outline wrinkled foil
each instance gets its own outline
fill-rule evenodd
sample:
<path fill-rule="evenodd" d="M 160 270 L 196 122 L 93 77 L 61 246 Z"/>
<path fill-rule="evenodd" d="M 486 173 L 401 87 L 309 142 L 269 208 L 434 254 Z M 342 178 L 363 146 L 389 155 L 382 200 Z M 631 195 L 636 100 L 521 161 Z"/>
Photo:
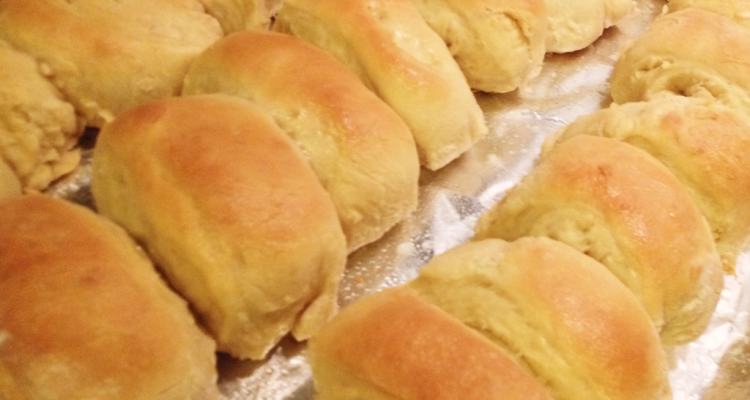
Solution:
<path fill-rule="evenodd" d="M 467 241 L 473 234 L 473 229 L 478 218 L 535 166 L 544 139 L 579 116 L 592 113 L 611 104 L 608 81 L 622 46 L 639 36 L 662 11 L 665 2 L 661 0 L 637 0 L 639 12 L 606 31 L 600 39 L 586 49 L 574 53 L 547 56 L 542 73 L 525 87 L 508 94 L 475 94 L 491 131 L 488 136 L 454 162 L 436 172 L 423 170 L 420 179 L 420 206 L 413 215 L 390 231 L 380 240 L 350 255 L 347 270 L 341 284 L 339 300 L 342 308 L 361 297 L 411 280 L 432 257 Z M 750 245 L 739 257 L 735 276 L 726 276 L 722 297 L 707 331 L 693 343 L 669 350 L 671 358 L 670 380 L 675 400 L 727 400 L 750 399 L 750 339 L 747 335 L 750 306 Z M 219 387 L 225 400 L 312 400 L 315 394 L 305 344 L 286 338 L 263 362 L 241 361 L 222 354 L 218 355 Z M 49 189 L 50 194 L 92 207 L 90 162 L 96 132 L 88 132 L 82 141 L 82 161 L 78 171 Z"/>

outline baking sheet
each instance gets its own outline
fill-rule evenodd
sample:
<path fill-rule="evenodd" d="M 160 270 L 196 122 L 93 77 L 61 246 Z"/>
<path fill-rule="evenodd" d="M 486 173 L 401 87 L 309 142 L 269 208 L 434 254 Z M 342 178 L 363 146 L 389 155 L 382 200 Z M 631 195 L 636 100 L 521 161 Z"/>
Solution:
<path fill-rule="evenodd" d="M 484 112 L 490 131 L 489 136 L 451 164 L 437 172 L 423 170 L 420 179 L 420 206 L 413 216 L 396 227 L 381 240 L 358 251 L 350 256 L 339 299 L 342 307 L 363 296 L 411 280 L 433 256 L 467 241 L 473 234 L 473 227 L 480 215 L 496 202 L 535 165 L 543 139 L 581 115 L 592 113 L 610 103 L 608 80 L 621 48 L 641 33 L 661 11 L 666 2 L 657 0 L 638 0 L 638 14 L 607 30 L 599 40 L 584 50 L 569 54 L 547 56 L 542 74 L 527 86 L 512 93 L 499 95 L 477 94 L 477 99 Z M 750 398 L 750 340 L 746 335 L 750 305 L 750 247 L 739 258 L 736 276 L 727 277 L 721 301 L 707 332 L 696 342 L 672 350 L 673 364 L 670 376 L 675 400 L 733 400 Z M 225 400 L 310 400 L 315 397 L 305 345 L 286 338 L 264 362 L 241 361 L 219 354 L 220 388 Z M 89 132 L 82 141 L 84 159 L 78 171 L 49 190 L 53 194 L 90 207 L 92 203 L 90 192 L 90 160 L 96 132 Z"/>

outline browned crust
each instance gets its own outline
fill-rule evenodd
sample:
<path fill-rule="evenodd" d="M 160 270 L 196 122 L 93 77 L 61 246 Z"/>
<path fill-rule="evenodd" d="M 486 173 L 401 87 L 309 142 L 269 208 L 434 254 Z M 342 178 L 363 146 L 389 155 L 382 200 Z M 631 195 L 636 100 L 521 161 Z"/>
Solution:
<path fill-rule="evenodd" d="M 94 154 L 92 191 L 100 212 L 116 220 L 142 242 L 176 288 L 192 303 L 217 339 L 220 349 L 240 357 L 263 358 L 268 350 L 290 330 L 299 339 L 305 339 L 319 329 L 336 310 L 336 291 L 345 262 L 345 240 L 331 200 L 296 147 L 263 111 L 244 99 L 221 95 L 206 95 L 176 98 L 149 103 L 129 111 L 101 131 Z"/>
<path fill-rule="evenodd" d="M 252 100 L 268 111 L 279 125 L 300 147 L 336 206 L 348 244 L 349 253 L 381 237 L 385 232 L 416 209 L 419 169 L 419 163 L 414 140 L 408 128 L 396 113 L 363 85 L 357 77 L 329 54 L 293 36 L 256 30 L 233 34 L 219 41 L 195 60 L 186 78 L 183 94 L 190 94 L 218 92 L 238 96 Z"/>
<path fill-rule="evenodd" d="M 0 204 L 0 305 L 0 360 L 23 393 L 31 397 L 74 398 L 151 399 L 157 396 L 175 399 L 217 398 L 214 343 L 198 329 L 185 302 L 167 288 L 149 261 L 122 229 L 80 206 L 40 195 L 28 195 Z"/>
<path fill-rule="evenodd" d="M 529 375 L 498 347 L 438 308 L 426 303 L 408 289 L 402 286 L 372 295 L 348 307 L 310 343 L 311 361 L 321 399 L 337 398 L 338 385 L 346 386 L 348 382 L 337 382 L 338 369 L 354 377 L 399 400 L 495 399 L 498 393 L 504 393 L 508 398 L 539 399 L 551 399 L 542 385 Z"/>
<path fill-rule="evenodd" d="M 541 163 L 488 212 L 477 223 L 477 238 L 494 237 L 511 240 L 524 236 L 549 236 L 567 243 L 601 261 L 633 291 L 648 311 L 666 343 L 685 343 L 695 339 L 704 331 L 718 301 L 723 282 L 720 260 L 708 225 L 694 201 L 673 174 L 644 151 L 612 139 L 589 136 L 578 136 L 562 143 L 544 157 Z"/>

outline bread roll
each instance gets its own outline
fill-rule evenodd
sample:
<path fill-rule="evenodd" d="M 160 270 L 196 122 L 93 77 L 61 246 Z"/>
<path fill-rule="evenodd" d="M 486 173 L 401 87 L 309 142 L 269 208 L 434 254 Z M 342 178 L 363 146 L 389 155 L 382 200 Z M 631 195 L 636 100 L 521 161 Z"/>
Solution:
<path fill-rule="evenodd" d="M 518 365 L 508 353 L 440 309 L 425 302 L 405 286 L 398 286 L 364 298 L 346 308 L 310 342 L 310 360 L 318 400 L 350 399 L 407 400 L 417 399 L 446 400 L 474 400 L 495 398 L 502 392 L 507 399 L 552 400 L 544 387 Z"/>
<path fill-rule="evenodd" d="M 266 6 L 266 0 L 198 0 L 205 6 L 206 12 L 215 18 L 220 24 L 225 34 L 251 29 L 266 29 L 270 26 L 271 16 Z"/>
<path fill-rule="evenodd" d="M 588 0 L 576 2 L 574 7 L 569 1 L 561 0 L 546 0 L 547 11 L 549 20 L 546 37 L 546 48 L 547 52 L 564 53 L 579 50 L 588 46 L 601 36 L 605 29 L 616 24 L 635 10 L 635 2 L 631 0 Z"/>
<path fill-rule="evenodd" d="M 45 189 L 52 181 L 73 170 L 79 164 L 80 154 L 76 145 L 78 139 L 83 132 L 83 126 L 79 124 L 73 106 L 66 101 L 58 90 L 39 73 L 39 65 L 33 58 L 14 49 L 4 41 L 0 40 L 0 119 L 0 160 L 10 168 L 25 190 L 38 191 Z"/>
<path fill-rule="evenodd" d="M 337 290 L 346 259 L 346 244 L 332 202 L 299 151 L 267 114 L 247 100 L 223 95 L 203 95 L 150 102 L 125 113 L 101 131 L 94 151 L 92 191 L 99 211 L 122 225 L 143 244 L 175 289 L 188 299 L 218 342 L 218 348 L 239 358 L 261 359 L 289 331 L 299 340 L 309 338 L 335 313 Z"/>
<path fill-rule="evenodd" d="M 1 158 L 0 160 L 0 201 L 18 196 L 22 194 L 22 189 L 21 184 L 15 174 Z"/>
<path fill-rule="evenodd" d="M 419 160 L 411 133 L 399 116 L 361 83 L 357 77 L 329 54 L 293 36 L 257 30 L 237 33 L 220 40 L 195 60 L 187 74 L 183 94 L 224 93 L 254 100 L 271 114 L 279 125 L 300 147 L 336 206 L 350 252 L 379 238 L 394 225 L 416 210 L 419 172 Z"/>
<path fill-rule="evenodd" d="M 559 144 L 516 186 L 507 192 L 506 196 L 481 217 L 476 226 L 475 240 L 491 237 L 512 240 L 526 236 L 547 236 L 570 245 L 601 262 L 632 290 L 650 315 L 665 345 L 684 344 L 697 338 L 705 329 L 716 305 L 723 285 L 722 267 L 708 224 L 691 197 L 673 174 L 646 152 L 613 139 L 579 135 Z"/>
<path fill-rule="evenodd" d="M 407 284 L 366 297 L 345 308 L 320 334 L 311 340 L 310 355 L 314 381 L 321 400 L 358 398 L 400 400 L 425 399 L 539 399 L 575 400 L 602 399 L 669 399 L 670 395 L 665 355 L 651 321 L 632 293 L 600 264 L 570 247 L 545 238 L 524 238 L 512 243 L 491 239 L 461 245 L 433 258 L 416 279 Z"/>
<path fill-rule="evenodd" d="M 479 91 L 504 93 L 512 91 L 540 74 L 545 53 L 545 38 L 547 22 L 547 14 L 544 0 L 412 0 L 431 28 L 442 37 L 464 74 L 471 88 Z"/>
<path fill-rule="evenodd" d="M 750 4 L 745 0 L 669 0 L 668 5 L 669 12 L 673 12 L 688 8 L 695 8 L 705 10 L 725 16 L 747 27 L 750 27 Z"/>
<path fill-rule="evenodd" d="M 700 104 L 682 97 L 673 96 L 648 102 L 618 104 L 593 114 L 584 116 L 560 130 L 546 141 L 542 149 L 542 154 L 549 152 L 559 143 L 579 135 L 591 135 L 609 137 L 631 144 L 649 153 L 670 169 L 690 193 L 709 223 L 726 272 L 733 273 L 736 260 L 750 233 L 750 208 L 746 207 L 750 194 L 750 126 L 733 112 L 716 104 Z"/>
<path fill-rule="evenodd" d="M 184 301 L 168 288 L 155 271 L 150 261 L 121 228 L 88 210 L 68 202 L 37 194 L 31 194 L 0 203 L 0 345 L 0 397 L 7 400 L 32 399 L 191 400 L 220 399 L 216 381 L 214 342 L 197 326 Z"/>
<path fill-rule="evenodd" d="M 89 125 L 99 127 L 126 109 L 146 100 L 168 97 L 179 93 L 184 75 L 191 60 L 209 45 L 224 35 L 216 20 L 206 14 L 198 0 L 79 0 L 70 2 L 58 0 L 5 0 L 0 3 L 0 37 L 19 50 L 28 53 L 40 63 L 40 70 L 62 93 Z"/>
<path fill-rule="evenodd" d="M 649 100 L 658 96 L 675 94 L 688 97 L 696 97 L 715 100 L 746 115 L 750 114 L 750 52 L 737 50 L 750 48 L 750 31 L 729 18 L 710 12 L 697 9 L 686 9 L 659 17 L 636 41 L 624 50 L 615 65 L 611 79 L 611 94 L 616 103 L 622 103 Z"/>
<path fill-rule="evenodd" d="M 275 18 L 274 29 L 281 32 L 294 34 L 326 50 L 359 76 L 362 81 L 396 111 L 411 129 L 417 145 L 421 164 L 431 170 L 439 169 L 460 155 L 487 133 L 483 115 L 463 75 L 441 38 L 431 30 L 410 0 L 385 0 L 361 1 L 339 0 L 287 0 Z"/>
<path fill-rule="evenodd" d="M 609 399 L 671 399 L 664 352 L 654 327 L 636 297 L 603 266 L 567 245 L 544 238 L 522 238 L 511 243 L 490 239 L 464 244 L 436 257 L 420 271 L 419 277 L 408 284 L 421 297 L 462 321 L 511 353 L 547 387 L 553 398 L 560 400 Z"/>

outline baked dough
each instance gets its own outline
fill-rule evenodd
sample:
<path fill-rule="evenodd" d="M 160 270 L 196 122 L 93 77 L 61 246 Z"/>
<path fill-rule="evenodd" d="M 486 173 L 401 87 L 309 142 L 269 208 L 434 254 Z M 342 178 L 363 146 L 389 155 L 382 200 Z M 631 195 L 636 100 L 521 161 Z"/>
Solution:
<path fill-rule="evenodd" d="M 1 201 L 18 196 L 22 194 L 22 189 L 21 184 L 15 174 L 1 158 L 0 161 L 0 201 Z"/>
<path fill-rule="evenodd" d="M 185 80 L 183 94 L 220 93 L 238 96 L 255 101 L 272 115 L 277 123 L 300 147 L 336 206 L 350 252 L 383 236 L 390 228 L 413 212 L 417 206 L 419 162 L 413 137 L 407 126 L 395 112 L 364 86 L 356 76 L 329 54 L 293 36 L 256 30 L 232 34 L 216 43 L 194 61 Z"/>
<path fill-rule="evenodd" d="M 270 26 L 271 18 L 270 12 L 266 7 L 266 0 L 198 0 L 205 6 L 206 12 L 218 20 L 225 34 L 251 29 L 266 29 Z"/>
<path fill-rule="evenodd" d="M 150 102 L 129 111 L 101 130 L 94 153 L 92 191 L 99 211 L 122 225 L 141 242 L 167 277 L 171 285 L 189 301 L 217 341 L 218 349 L 240 358 L 262 359 L 273 346 L 290 331 L 297 340 L 309 339 L 336 311 L 337 288 L 346 262 L 346 244 L 333 204 L 299 150 L 265 112 L 247 100 L 223 95 L 202 95 Z"/>
<path fill-rule="evenodd" d="M 546 386 L 553 398 L 560 400 L 609 399 L 636 400 L 671 398 L 665 354 L 649 317 L 634 295 L 602 265 L 567 245 L 543 238 L 521 238 L 511 243 L 489 239 L 464 244 L 436 257 L 420 270 L 419 277 L 408 283 L 421 297 L 452 315 L 509 351 Z"/>
<path fill-rule="evenodd" d="M 71 171 L 80 163 L 80 153 L 76 143 L 83 131 L 83 126 L 78 122 L 73 106 L 64 100 L 60 92 L 39 73 L 39 66 L 33 58 L 14 49 L 4 41 L 0 40 L 0 119 L 0 160 L 10 168 L 24 189 L 30 191 L 39 191 L 45 189 L 54 180 Z"/>
<path fill-rule="evenodd" d="M 726 273 L 733 273 L 737 258 L 750 234 L 750 209 L 747 205 L 750 195 L 750 126 L 732 111 L 717 104 L 702 104 L 683 97 L 673 96 L 650 101 L 618 105 L 581 117 L 546 140 L 541 154 L 551 151 L 556 144 L 578 135 L 591 135 L 609 137 L 634 145 L 649 153 L 671 170 L 693 197 L 711 227 Z"/>
<path fill-rule="evenodd" d="M 298 36 L 326 50 L 359 76 L 362 81 L 397 112 L 411 129 L 417 145 L 421 164 L 430 170 L 437 170 L 459 156 L 488 133 L 482 112 L 462 73 L 441 38 L 429 27 L 410 0 L 382 0 L 362 1 L 340 0 L 286 0 L 275 19 L 274 30 Z"/>
<path fill-rule="evenodd" d="M 196 0 L 5 0 L 0 3 L 0 37 L 17 49 L 34 57 L 40 64 L 40 70 L 63 94 L 90 126 L 100 127 L 128 108 L 147 100 L 178 95 L 189 62 L 209 45 L 224 35 L 216 20 L 205 13 L 202 5 Z"/>
<path fill-rule="evenodd" d="M 546 238 L 523 238 L 512 243 L 491 239 L 460 245 L 433 258 L 414 281 L 358 300 L 346 308 L 310 342 L 310 358 L 316 390 L 321 400 L 357 398 L 399 400 L 434 399 L 495 399 L 499 396 L 509 399 L 610 400 L 671 399 L 665 355 L 650 319 L 633 294 L 602 265 L 572 248 Z"/>
<path fill-rule="evenodd" d="M 695 8 L 708 11 L 725 16 L 747 27 L 750 27 L 750 4 L 745 0 L 668 0 L 668 7 L 669 12 L 673 12 L 688 8 Z"/>
<path fill-rule="evenodd" d="M 746 115 L 750 114 L 750 52 L 737 50 L 750 48 L 750 30 L 724 16 L 699 9 L 686 9 L 659 17 L 639 38 L 623 51 L 614 68 L 610 83 L 612 99 L 618 103 L 645 101 L 659 96 L 676 94 L 683 96 L 715 100 Z"/>
<path fill-rule="evenodd" d="M 549 16 L 546 38 L 546 48 L 547 52 L 562 53 L 571 52 L 583 49 L 591 44 L 600 37 L 605 29 L 615 25 L 621 20 L 635 11 L 635 2 L 631 0 L 590 0 L 578 1 L 573 5 L 567 0 L 546 0 L 547 12 Z"/>
<path fill-rule="evenodd" d="M 632 291 L 645 307 L 666 345 L 683 344 L 694 340 L 704 331 L 715 308 L 723 285 L 723 271 L 709 226 L 685 188 L 669 170 L 644 151 L 613 139 L 582 135 L 571 138 L 558 145 L 541 159 L 540 163 L 487 212 L 480 217 L 476 227 L 475 240 L 491 237 L 512 240 L 526 236 L 546 236 L 567 243 L 604 264 Z"/>
<path fill-rule="evenodd" d="M 471 88 L 475 90 L 504 93 L 512 91 L 540 74 L 545 53 L 545 37 L 547 25 L 547 14 L 544 0 L 412 0 L 431 28 L 442 37 L 464 74 Z"/>
<path fill-rule="evenodd" d="M 215 344 L 197 325 L 185 301 L 172 292 L 155 271 L 150 261 L 135 243 L 120 227 L 87 209 L 69 202 L 37 194 L 29 194 L 0 204 L 0 349 L 0 397 L 9 400 L 36 399 L 63 400 L 78 399 L 145 400 L 204 400 L 221 398 L 217 387 Z"/>
<path fill-rule="evenodd" d="M 495 398 L 501 392 L 506 399 L 553 400 L 544 387 L 515 362 L 512 356 L 444 311 L 424 301 L 406 286 L 397 286 L 361 299 L 347 307 L 318 335 L 310 341 L 310 361 L 318 400 L 344 400 L 353 399 L 384 400 L 414 400 L 421 399 L 444 400 L 475 400 Z"/>

